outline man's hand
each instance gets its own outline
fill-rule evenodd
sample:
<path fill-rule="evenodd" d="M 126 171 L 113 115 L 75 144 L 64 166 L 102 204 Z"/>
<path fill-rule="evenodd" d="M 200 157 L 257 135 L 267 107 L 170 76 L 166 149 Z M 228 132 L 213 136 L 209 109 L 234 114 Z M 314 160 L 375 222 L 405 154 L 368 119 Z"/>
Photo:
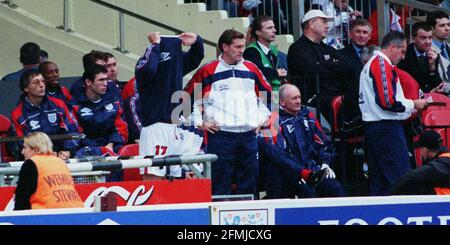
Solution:
<path fill-rule="evenodd" d="M 197 34 L 187 32 L 189 33 L 183 33 L 180 35 L 179 36 L 182 40 L 182 45 L 185 46 L 191 46 L 196 42 L 197 38 Z"/>
<path fill-rule="evenodd" d="M 424 110 L 428 105 L 426 101 L 426 99 L 418 99 L 413 101 L 414 103 L 414 108 L 418 110 Z"/>
<path fill-rule="evenodd" d="M 278 76 L 281 77 L 286 77 L 287 75 L 287 71 L 285 69 L 281 68 L 277 68 Z"/>
<path fill-rule="evenodd" d="M 431 49 L 426 52 L 426 56 L 428 57 L 429 67 L 430 71 L 435 71 L 436 69 L 436 62 L 435 64 L 437 57 L 438 59 L 438 55 L 437 52 Z"/>
<path fill-rule="evenodd" d="M 258 128 L 255 129 L 255 133 L 258 135 L 262 127 L 266 127 L 270 126 L 271 121 L 270 118 L 270 116 L 268 119 L 256 127 Z"/>
<path fill-rule="evenodd" d="M 330 169 L 326 168 L 318 171 L 314 171 L 310 173 L 309 178 L 308 176 L 307 184 L 313 187 L 314 187 L 320 182 L 324 179 L 327 174 L 329 170 Z"/>
<path fill-rule="evenodd" d="M 185 171 L 185 179 L 195 179 L 199 178 L 194 174 L 195 173 L 191 171 L 187 171 L 186 173 Z"/>
<path fill-rule="evenodd" d="M 430 92 L 443 93 L 444 91 L 444 82 L 440 83 L 437 87 L 433 88 Z"/>
<path fill-rule="evenodd" d="M 327 172 L 325 174 L 325 178 L 334 179 L 336 178 L 336 174 L 334 172 L 329 166 L 328 164 L 322 164 L 321 169 L 321 170 L 326 169 L 327 169 Z"/>
<path fill-rule="evenodd" d="M 354 11 L 349 13 L 349 16 L 353 18 L 351 19 L 356 19 L 356 17 L 362 17 L 362 13 L 360 11 L 356 11 L 356 10 Z"/>
<path fill-rule="evenodd" d="M 206 130 L 210 133 L 213 134 L 217 132 L 218 130 L 219 132 L 219 127 L 217 126 L 215 122 L 202 122 L 204 123 L 200 126 L 198 128 L 202 130 Z"/>
<path fill-rule="evenodd" d="M 148 39 L 151 44 L 159 44 L 161 41 L 160 32 L 150 32 L 147 36 Z"/>

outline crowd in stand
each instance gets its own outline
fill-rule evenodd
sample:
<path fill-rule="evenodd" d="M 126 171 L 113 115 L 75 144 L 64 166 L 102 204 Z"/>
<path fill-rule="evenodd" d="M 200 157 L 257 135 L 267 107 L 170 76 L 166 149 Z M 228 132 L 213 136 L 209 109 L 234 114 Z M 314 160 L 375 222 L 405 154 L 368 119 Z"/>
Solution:
<path fill-rule="evenodd" d="M 41 48 L 35 43 L 25 43 L 20 50 L 20 60 L 24 68 L 1 79 L 17 81 L 22 93 L 11 115 L 14 135 L 26 136 L 34 132 L 44 132 L 49 135 L 81 133 L 86 137 L 79 139 L 54 141 L 54 149 L 60 158 L 78 157 L 109 154 L 115 156 L 124 145 L 138 142 L 140 155 L 165 156 L 206 152 L 216 154 L 219 158 L 212 166 L 212 195 L 249 194 L 259 197 L 260 185 L 266 192 L 266 198 L 305 197 L 334 197 L 347 195 L 345 189 L 337 179 L 334 169 L 341 163 L 335 160 L 335 142 L 331 141 L 326 128 L 322 128 L 320 117 L 331 123 L 333 119 L 331 103 L 338 96 L 344 96 L 342 129 L 348 131 L 359 129 L 357 134 L 365 137 L 365 151 L 369 169 L 369 195 L 390 195 L 393 187 L 411 168 L 415 168 L 413 137 L 420 135 L 421 122 L 416 113 L 425 109 L 429 102 L 423 98 L 423 92 L 449 93 L 448 72 L 450 49 L 447 42 L 450 32 L 450 20 L 446 13 L 439 11 L 428 13 L 426 22 L 417 22 L 412 27 L 412 39 L 408 46 L 405 34 L 394 30 L 385 36 L 379 47 L 368 45 L 374 30 L 372 24 L 348 6 L 348 1 L 333 0 L 309 11 L 301 19 L 302 36 L 291 45 L 286 55 L 273 44 L 278 26 L 276 17 L 254 16 L 247 37 L 235 30 L 224 30 L 218 41 L 218 58 L 198 68 L 204 57 L 203 41 L 199 35 L 190 32 L 168 38 L 152 31 L 147 37 L 149 44 L 136 64 L 134 77 L 124 86 L 118 79 L 117 61 L 112 54 L 95 50 L 83 56 L 83 75 L 68 89 L 59 83 L 59 68 L 55 62 L 41 59 Z M 168 168 L 149 168 L 140 170 L 145 180 L 163 179 L 169 176 L 182 178 L 188 170 L 175 166 Z M 448 157 L 442 144 L 422 143 L 422 148 L 431 145 L 436 154 L 426 159 L 431 161 L 437 157 Z M 450 165 L 445 161 L 440 165 L 447 179 L 437 184 L 443 189 L 450 187 Z M 197 70 L 184 89 L 182 85 L 182 77 L 193 70 Z M 110 181 L 121 181 L 121 172 L 110 175 Z M 186 103 L 192 114 L 178 109 Z M 192 99 L 175 95 L 184 90 Z M 182 51 L 182 46 L 190 47 L 187 52 Z M 394 193 L 402 193 L 399 186 Z M 336 18 L 343 22 L 336 25 Z M 336 36 L 338 32 L 349 34 Z M 408 193 L 415 192 L 408 187 Z"/>

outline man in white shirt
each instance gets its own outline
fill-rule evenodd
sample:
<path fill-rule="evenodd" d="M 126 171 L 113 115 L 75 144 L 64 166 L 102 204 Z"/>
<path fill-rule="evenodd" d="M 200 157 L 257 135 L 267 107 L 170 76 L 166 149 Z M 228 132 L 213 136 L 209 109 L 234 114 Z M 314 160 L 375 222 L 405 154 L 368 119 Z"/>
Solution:
<path fill-rule="evenodd" d="M 421 99 L 415 100 L 405 99 L 402 88 L 394 66 L 404 57 L 406 50 L 406 39 L 403 33 L 394 31 L 387 34 L 384 38 L 381 47 L 381 52 L 377 51 L 364 67 L 360 77 L 359 97 L 359 105 L 362 113 L 362 117 L 364 125 L 364 134 L 367 152 L 367 157 L 369 165 L 369 193 L 372 195 L 388 195 L 392 184 L 398 180 L 401 176 L 410 170 L 410 166 L 407 146 L 402 124 L 402 121 L 408 118 L 418 110 L 424 109 L 427 105 L 425 100 Z"/>
<path fill-rule="evenodd" d="M 207 152 L 218 155 L 218 160 L 212 164 L 212 195 L 227 195 L 232 194 L 232 184 L 236 182 L 236 189 L 234 194 L 254 194 L 257 198 L 258 175 L 259 169 L 257 157 L 258 148 L 257 146 L 256 131 L 268 118 L 270 113 L 266 106 L 259 100 L 260 93 L 264 91 L 271 92 L 271 88 L 261 72 L 256 65 L 243 59 L 245 44 L 244 34 L 231 29 L 224 31 L 219 39 L 218 44 L 221 54 L 218 59 L 206 64 L 197 71 L 185 89 L 190 95 L 194 96 L 194 109 L 191 115 L 195 126 L 207 133 Z"/>

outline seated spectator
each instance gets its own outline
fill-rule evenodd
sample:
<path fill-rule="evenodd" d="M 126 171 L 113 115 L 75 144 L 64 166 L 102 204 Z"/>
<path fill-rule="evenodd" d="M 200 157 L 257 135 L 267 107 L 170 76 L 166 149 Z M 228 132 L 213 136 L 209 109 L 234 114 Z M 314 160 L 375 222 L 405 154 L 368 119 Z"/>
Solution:
<path fill-rule="evenodd" d="M 108 71 L 108 79 L 112 81 L 118 86 L 120 90 L 122 90 L 126 83 L 125 81 L 119 81 L 118 78 L 118 64 L 117 60 L 113 54 L 106 52 L 105 51 L 106 58 L 107 56 L 107 61 L 105 65 Z"/>
<path fill-rule="evenodd" d="M 450 90 L 450 86 L 448 86 L 449 81 L 447 73 L 448 73 L 448 68 L 450 64 L 450 49 L 449 44 L 447 41 L 449 37 L 450 33 L 450 19 L 448 14 L 442 11 L 433 11 L 427 15 L 427 20 L 428 24 L 432 27 L 433 33 L 433 37 L 431 49 L 438 53 L 438 64 L 437 71 L 439 75 L 443 82 L 448 83 L 444 87 L 444 92 L 448 94 Z"/>
<path fill-rule="evenodd" d="M 344 124 L 340 126 L 347 130 L 349 130 L 362 127 L 361 113 L 358 105 L 359 97 L 359 92 L 358 92 L 359 84 L 360 75 L 365 63 L 369 59 L 364 60 L 363 54 L 367 51 L 367 44 L 370 38 L 372 26 L 367 20 L 361 18 L 352 22 L 350 29 L 350 43 L 342 50 L 342 54 L 347 65 L 352 68 L 352 75 L 350 80 L 346 85 L 342 109 Z"/>
<path fill-rule="evenodd" d="M 420 147 L 423 161 L 423 166 L 410 171 L 403 175 L 394 186 L 391 192 L 394 195 L 450 195 L 450 153 L 447 148 L 442 145 L 443 141 L 441 137 L 436 131 L 429 130 L 422 133 L 415 147 Z"/>
<path fill-rule="evenodd" d="M 287 76 L 287 71 L 280 67 L 278 60 L 279 52 L 277 47 L 273 43 L 275 40 L 276 32 L 275 25 L 272 18 L 268 16 L 258 16 L 253 20 L 251 27 L 251 34 L 256 41 L 249 44 L 245 50 L 243 55 L 245 59 L 250 61 L 257 65 L 269 82 L 272 87 L 272 91 L 278 91 L 281 84 L 281 80 Z"/>
<path fill-rule="evenodd" d="M 333 171 L 330 167 L 334 159 L 334 149 L 311 112 L 301 105 L 301 97 L 299 89 L 295 86 L 290 84 L 286 84 L 280 87 L 280 102 L 279 129 L 275 137 L 273 138 L 277 146 L 289 155 L 295 163 L 289 160 L 283 160 L 284 156 L 280 154 L 280 157 L 275 161 L 266 161 L 265 172 L 266 170 L 266 190 L 269 198 L 275 198 L 292 197 L 295 195 L 302 198 L 315 197 L 330 197 L 343 196 L 344 192 Z M 325 178 L 318 178 L 314 177 L 322 169 L 326 169 Z M 295 175 L 301 175 L 300 181 L 295 181 Z M 267 157 L 267 147 L 262 147 L 266 154 L 262 154 Z M 291 174 L 285 175 L 281 173 L 286 172 L 286 167 Z M 283 166 L 290 162 L 291 167 Z M 308 185 L 307 182 L 311 184 L 309 181 L 313 181 L 314 185 Z M 282 164 L 278 161 L 285 161 Z M 311 176 L 312 172 L 316 173 Z"/>
<path fill-rule="evenodd" d="M 405 54 L 405 58 L 399 62 L 398 67 L 407 72 L 418 82 L 423 92 L 428 93 L 430 92 L 441 84 L 442 80 L 437 70 L 439 65 L 438 55 L 437 52 L 432 49 L 432 36 L 433 38 L 432 28 L 425 22 L 416 22 L 412 28 L 413 43 L 409 44 Z"/>
<path fill-rule="evenodd" d="M 60 76 L 59 75 L 59 70 L 58 66 L 54 63 L 50 61 L 46 61 L 42 63 L 41 63 L 39 67 L 39 70 L 43 77 L 46 85 L 46 91 L 47 95 L 57 98 L 65 102 L 68 107 L 70 107 L 69 103 L 72 98 L 72 97 L 69 91 L 66 87 L 60 85 L 59 80 Z"/>
<path fill-rule="evenodd" d="M 21 48 L 20 49 L 20 62 L 22 63 L 23 67 L 22 69 L 13 73 L 11 73 L 5 76 L 0 80 L 2 81 L 19 81 L 22 73 L 26 70 L 33 68 L 37 68 L 39 66 L 40 62 L 40 48 L 38 44 L 32 42 L 28 42 L 28 43 L 23 44 Z"/>
<path fill-rule="evenodd" d="M 24 147 L 21 153 L 25 156 L 25 161 L 21 167 L 17 187 L 15 191 L 15 203 L 14 210 L 40 209 L 57 208 L 81 208 L 85 206 L 79 195 L 74 187 L 74 183 L 70 171 L 64 161 L 54 156 L 53 147 L 51 140 L 45 133 L 39 132 L 34 132 L 25 137 L 24 142 Z"/>
<path fill-rule="evenodd" d="M 332 117 L 331 110 L 331 101 L 336 96 L 344 94 L 346 84 L 349 80 L 352 70 L 344 60 L 340 52 L 322 42 L 327 37 L 327 22 L 333 18 L 325 15 L 321 10 L 310 10 L 303 16 L 302 23 L 303 35 L 291 45 L 288 52 L 288 57 L 289 79 L 300 88 L 306 105 L 314 106 L 319 111 L 323 114 L 327 121 L 331 122 Z"/>
<path fill-rule="evenodd" d="M 63 134 L 78 133 L 78 126 L 65 103 L 62 100 L 45 95 L 45 82 L 39 70 L 33 68 L 23 72 L 20 81 L 20 87 L 23 93 L 19 99 L 18 104 L 11 114 L 11 117 L 17 136 L 23 137 L 33 132 L 40 131 L 50 135 L 58 135 Z M 68 140 L 64 141 L 55 141 L 54 143 L 56 152 L 65 151 L 70 151 L 74 152 L 78 146 L 78 142 L 74 140 Z"/>
<path fill-rule="evenodd" d="M 74 114 L 78 121 L 86 138 L 81 141 L 82 146 L 95 147 L 104 147 L 116 153 L 127 142 L 128 132 L 127 125 L 121 118 L 123 112 L 120 103 L 112 95 L 107 93 L 107 86 L 108 80 L 106 67 L 99 65 L 94 65 L 91 69 L 85 72 L 83 76 L 86 88 L 84 93 L 79 95 L 77 98 L 73 98 L 71 102 L 73 107 Z"/>
<path fill-rule="evenodd" d="M 97 50 L 92 50 L 91 52 L 83 56 L 83 63 L 84 73 L 90 69 L 95 65 L 99 65 L 106 66 L 107 62 L 108 62 L 108 58 L 105 53 Z M 78 97 L 78 94 L 82 95 L 85 91 L 85 86 L 84 79 L 80 78 L 72 84 L 71 89 L 70 87 L 70 92 L 73 97 Z M 107 87 L 107 93 L 112 95 L 116 100 L 122 102 L 120 92 L 120 90 L 115 82 L 108 80 Z"/>

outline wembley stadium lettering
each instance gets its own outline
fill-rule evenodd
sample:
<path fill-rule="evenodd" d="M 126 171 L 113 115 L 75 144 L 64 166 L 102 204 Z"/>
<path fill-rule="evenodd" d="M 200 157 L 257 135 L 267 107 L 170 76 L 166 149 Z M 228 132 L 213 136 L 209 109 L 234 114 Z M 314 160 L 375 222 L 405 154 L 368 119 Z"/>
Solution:
<path fill-rule="evenodd" d="M 317 222 L 321 225 L 367 225 L 371 224 L 384 225 L 427 225 L 434 224 L 433 221 L 439 220 L 439 225 L 448 225 L 450 220 L 450 215 L 443 216 L 435 216 L 437 217 L 429 216 L 407 217 L 404 223 L 404 219 L 393 217 L 385 217 L 375 223 L 369 222 L 363 219 L 357 218 L 353 218 L 346 221 L 340 220 L 320 220 Z"/>
<path fill-rule="evenodd" d="M 62 190 L 53 191 L 53 194 L 56 198 L 58 203 L 59 202 L 76 201 L 80 201 L 78 194 L 75 190 L 66 189 L 62 189 Z"/>
<path fill-rule="evenodd" d="M 68 175 L 64 174 L 52 174 L 54 175 L 45 176 L 44 179 L 45 181 L 50 187 L 58 185 L 72 185 L 73 183 L 72 177 Z"/>

